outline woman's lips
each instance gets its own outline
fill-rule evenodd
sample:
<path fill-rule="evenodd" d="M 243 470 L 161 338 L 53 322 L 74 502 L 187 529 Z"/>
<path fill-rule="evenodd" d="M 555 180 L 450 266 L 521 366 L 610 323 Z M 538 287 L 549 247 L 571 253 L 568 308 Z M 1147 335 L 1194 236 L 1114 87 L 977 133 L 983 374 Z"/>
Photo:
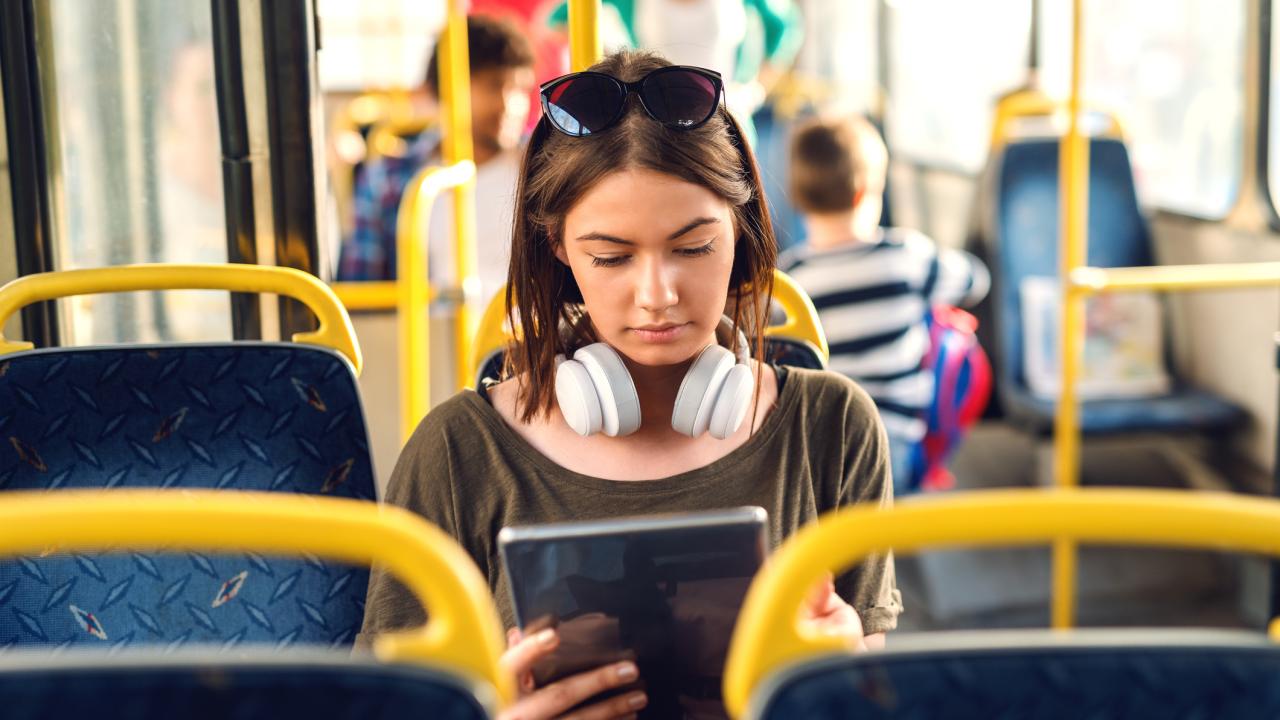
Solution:
<path fill-rule="evenodd" d="M 677 339 L 688 327 L 688 323 L 681 324 L 666 324 L 658 326 L 638 327 L 630 329 L 643 341 L 649 343 L 668 343 Z"/>

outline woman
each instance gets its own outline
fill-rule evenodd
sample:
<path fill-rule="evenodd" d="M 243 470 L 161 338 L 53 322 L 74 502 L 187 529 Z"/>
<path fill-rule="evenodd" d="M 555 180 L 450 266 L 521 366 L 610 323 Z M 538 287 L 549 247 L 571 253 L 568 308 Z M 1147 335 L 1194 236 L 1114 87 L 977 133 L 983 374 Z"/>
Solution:
<path fill-rule="evenodd" d="M 425 515 L 456 538 L 486 575 L 506 625 L 513 625 L 512 602 L 502 579 L 496 537 L 502 526 L 752 505 L 766 508 L 774 545 L 820 514 L 856 502 L 891 503 L 887 441 L 872 402 L 855 384 L 835 374 L 773 367 L 759 361 L 776 251 L 758 171 L 736 123 L 720 104 L 721 80 L 709 70 L 675 68 L 654 55 L 623 51 L 593 67 L 594 74 L 572 74 L 543 87 L 544 112 L 522 161 L 506 304 L 524 339 L 508 351 L 507 380 L 477 392 L 465 391 L 433 410 L 414 433 L 394 470 L 386 500 Z M 855 645 L 879 646 L 901 608 L 888 555 L 814 590 L 806 615 L 825 631 L 843 634 Z M 555 717 L 605 690 L 634 683 L 637 670 L 631 662 L 607 666 L 534 690 L 529 668 L 560 642 L 553 629 L 524 638 L 513 628 L 504 662 L 520 678 L 523 694 L 508 717 Z M 378 572 L 371 579 L 364 635 L 423 623 L 421 608 L 395 581 Z M 705 376 L 706 358 L 720 355 L 714 370 L 721 391 L 713 412 L 689 411 L 684 379 Z M 630 692 L 577 710 L 574 718 L 624 717 L 645 707 L 644 693 Z M 591 416 L 581 396 L 602 372 L 613 379 L 597 390 L 616 395 Z"/>

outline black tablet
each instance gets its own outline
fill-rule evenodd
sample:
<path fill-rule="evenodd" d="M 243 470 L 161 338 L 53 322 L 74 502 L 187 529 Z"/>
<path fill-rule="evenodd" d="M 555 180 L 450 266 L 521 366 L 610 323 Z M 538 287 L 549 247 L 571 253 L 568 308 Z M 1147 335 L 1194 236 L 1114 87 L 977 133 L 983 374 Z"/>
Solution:
<path fill-rule="evenodd" d="M 518 623 L 526 633 L 556 626 L 561 638 L 557 650 L 533 671 L 538 685 L 627 658 L 636 662 L 640 675 L 637 684 L 650 698 L 641 718 L 726 718 L 721 699 L 722 673 L 734 624 L 751 579 L 766 558 L 766 512 L 758 506 L 720 511 L 506 528 L 499 533 L 499 545 Z"/>

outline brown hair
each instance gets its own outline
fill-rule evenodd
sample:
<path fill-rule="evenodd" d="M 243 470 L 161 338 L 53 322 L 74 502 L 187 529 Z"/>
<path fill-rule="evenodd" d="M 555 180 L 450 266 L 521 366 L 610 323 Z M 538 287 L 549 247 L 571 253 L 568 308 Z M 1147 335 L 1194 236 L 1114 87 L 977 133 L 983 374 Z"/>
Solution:
<path fill-rule="evenodd" d="M 533 68 L 535 61 L 534 51 L 529 40 L 517 25 L 509 19 L 478 15 L 467 16 L 467 38 L 469 70 L 474 73 L 490 69 L 506 70 L 511 69 Z M 438 38 L 429 60 L 424 84 L 433 96 L 439 97 L 439 54 L 444 36 L 443 32 Z"/>
<path fill-rule="evenodd" d="M 669 129 L 649 117 L 633 96 L 619 122 L 598 134 L 573 139 L 550 128 L 545 117 L 537 123 L 523 158 L 516 196 L 511 258 L 505 299 L 508 318 L 520 337 L 508 350 L 506 374 L 519 378 L 518 411 L 523 422 L 550 413 L 554 405 L 555 357 L 594 339 L 590 323 L 577 323 L 583 298 L 570 269 L 554 256 L 566 215 L 590 188 L 607 175 L 625 169 L 641 168 L 665 173 L 706 188 L 731 204 L 736 243 L 730 285 L 733 324 L 748 333 L 756 360 L 763 359 L 763 334 L 766 324 L 777 249 L 758 168 L 735 120 L 722 108 L 702 126 L 689 130 Z M 590 68 L 627 82 L 636 81 L 654 69 L 671 65 L 657 54 L 622 50 Z M 565 325 L 577 328 L 568 338 L 559 329 Z"/>
<path fill-rule="evenodd" d="M 793 205 L 805 213 L 833 213 L 851 210 L 856 196 L 865 191 L 883 192 L 887 167 L 887 151 L 879 134 L 869 122 L 860 116 L 843 116 L 830 118 L 815 118 L 802 123 L 793 134 L 790 151 L 789 193 Z"/>

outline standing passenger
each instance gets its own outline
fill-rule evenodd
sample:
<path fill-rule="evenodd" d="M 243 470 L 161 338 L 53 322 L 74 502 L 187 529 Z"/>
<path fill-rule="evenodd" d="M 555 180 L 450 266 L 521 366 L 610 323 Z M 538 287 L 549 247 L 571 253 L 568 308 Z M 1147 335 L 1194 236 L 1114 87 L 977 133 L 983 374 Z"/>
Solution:
<path fill-rule="evenodd" d="M 481 292 L 486 302 L 505 282 L 505 269 L 510 245 L 511 215 L 520 155 L 518 146 L 529 112 L 529 92 L 533 85 L 533 54 L 529 43 L 512 22 L 474 15 L 467 19 L 470 78 L 471 128 L 476 173 L 475 194 L 477 244 Z M 347 281 L 364 281 L 396 279 L 396 222 L 399 203 L 411 178 L 424 166 L 443 164 L 440 129 L 433 128 L 415 140 L 404 157 L 384 157 L 368 166 L 361 175 L 355 190 L 355 231 L 342 249 L 337 279 Z M 449 193 L 442 193 L 432 210 L 429 232 L 432 280 L 448 277 L 452 269 L 452 204 Z M 435 100 L 440 101 L 438 40 L 427 69 L 425 91 Z"/>
<path fill-rule="evenodd" d="M 521 167 L 506 305 L 523 338 L 509 348 L 507 379 L 480 391 L 465 390 L 429 413 L 406 445 L 391 478 L 386 501 L 413 510 L 438 525 L 462 545 L 488 580 L 505 625 L 514 625 L 513 603 L 502 577 L 496 535 L 505 526 L 754 505 L 767 509 L 773 546 L 821 514 L 859 502 L 892 503 L 887 441 L 869 396 L 835 373 L 774 367 L 759 361 L 777 251 L 756 166 L 735 120 L 722 108 L 720 78 L 707 70 L 674 68 L 655 54 L 624 52 L 610 56 L 591 70 L 638 86 L 635 97 L 600 75 L 572 74 L 544 87 L 550 108 L 533 133 Z M 816 588 L 805 610 L 810 621 L 858 646 L 879 646 L 901 610 L 891 555 L 882 555 Z M 522 719 L 554 717 L 609 688 L 632 685 L 638 671 L 630 662 L 607 666 L 534 690 L 528 670 L 560 642 L 554 630 L 523 637 L 513 627 L 504 665 L 516 674 L 523 694 L 511 712 Z M 418 602 L 387 575 L 374 571 L 361 641 L 373 634 L 419 625 L 425 620 Z M 590 717 L 628 717 L 649 702 L 641 690 L 597 703 Z M 585 364 L 606 375 L 615 402 L 607 402 Z M 703 396 L 715 410 L 709 422 L 699 410 Z M 722 315 L 730 297 L 737 299 L 732 319 Z M 561 355 L 583 362 L 560 364 Z"/>
<path fill-rule="evenodd" d="M 874 398 L 889 437 L 895 488 L 900 495 L 913 475 L 912 455 L 927 431 L 924 413 L 934 398 L 933 376 L 921 365 L 930 347 L 927 313 L 934 304 L 971 305 L 985 297 L 990 277 L 983 263 L 963 251 L 938 248 L 929 238 L 915 231 L 879 228 L 887 170 L 887 150 L 877 130 L 861 117 L 817 118 L 797 127 L 792 141 L 790 179 L 792 204 L 804 215 L 807 242 L 782 258 L 780 264 L 812 298 L 831 347 L 830 368 L 855 380 Z"/>

